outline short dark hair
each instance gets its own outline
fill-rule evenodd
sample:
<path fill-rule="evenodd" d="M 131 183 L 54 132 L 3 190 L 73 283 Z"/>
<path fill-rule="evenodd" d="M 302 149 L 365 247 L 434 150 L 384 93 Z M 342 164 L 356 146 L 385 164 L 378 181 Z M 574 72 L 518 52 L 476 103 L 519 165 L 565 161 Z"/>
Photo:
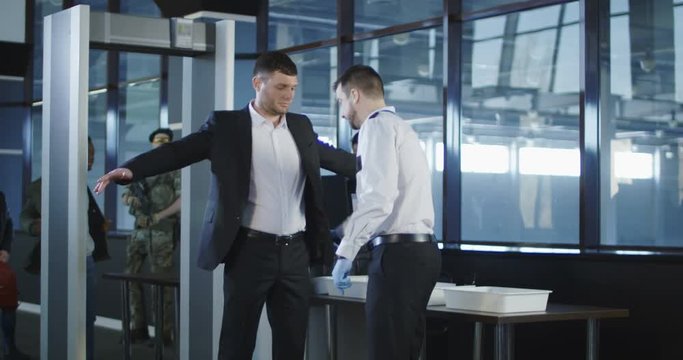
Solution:
<path fill-rule="evenodd" d="M 384 96 L 384 87 L 383 82 L 380 76 L 372 67 L 365 65 L 354 65 L 349 68 L 334 82 L 333 87 L 334 92 L 340 86 L 346 95 L 349 95 L 350 88 L 357 88 L 365 94 L 372 97 L 378 98 Z"/>
<path fill-rule="evenodd" d="M 149 136 L 149 142 L 152 143 L 154 139 L 154 137 L 158 134 L 164 134 L 168 136 L 170 141 L 174 140 L 173 139 L 173 133 L 171 129 L 167 128 L 159 128 L 151 133 Z"/>
<path fill-rule="evenodd" d="M 256 60 L 253 71 L 254 76 L 260 73 L 267 73 L 269 74 L 278 71 L 284 74 L 284 75 L 293 76 L 297 75 L 297 69 L 296 65 L 286 53 L 278 51 L 271 52 L 266 52 L 260 55 Z"/>

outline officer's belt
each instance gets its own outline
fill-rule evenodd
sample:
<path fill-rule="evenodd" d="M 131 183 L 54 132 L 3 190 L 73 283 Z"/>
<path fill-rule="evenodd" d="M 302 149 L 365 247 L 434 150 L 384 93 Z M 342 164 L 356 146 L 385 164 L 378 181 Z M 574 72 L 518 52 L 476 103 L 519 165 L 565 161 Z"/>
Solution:
<path fill-rule="evenodd" d="M 435 241 L 433 234 L 383 234 L 372 239 L 367 245 L 370 250 L 377 246 L 385 244 L 404 243 L 414 243 L 431 242 Z"/>

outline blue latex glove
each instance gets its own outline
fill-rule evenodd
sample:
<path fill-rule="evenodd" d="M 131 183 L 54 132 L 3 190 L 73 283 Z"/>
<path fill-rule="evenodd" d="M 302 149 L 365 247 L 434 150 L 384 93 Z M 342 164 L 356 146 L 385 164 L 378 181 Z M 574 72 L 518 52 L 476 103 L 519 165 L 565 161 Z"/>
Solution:
<path fill-rule="evenodd" d="M 332 273 L 333 281 L 336 287 L 340 289 L 343 295 L 343 290 L 349 288 L 351 285 L 351 281 L 349 275 L 350 271 L 352 267 L 352 261 L 348 259 L 342 257 L 337 260 Z"/>

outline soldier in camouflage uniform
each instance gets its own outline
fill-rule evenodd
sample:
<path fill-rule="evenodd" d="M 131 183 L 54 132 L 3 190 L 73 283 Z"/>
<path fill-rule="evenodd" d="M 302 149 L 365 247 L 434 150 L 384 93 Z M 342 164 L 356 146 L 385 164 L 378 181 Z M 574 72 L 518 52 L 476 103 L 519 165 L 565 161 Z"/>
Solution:
<path fill-rule="evenodd" d="M 152 273 L 168 273 L 173 271 L 173 256 L 180 204 L 180 174 L 178 170 L 145 179 L 130 185 L 123 194 L 123 202 L 130 206 L 129 211 L 135 218 L 135 226 L 128 243 L 126 269 L 126 273 L 140 273 L 145 259 L 149 258 L 150 269 Z M 149 339 L 147 322 L 142 287 L 140 283 L 131 283 L 130 287 L 131 315 L 131 341 L 138 342 Z M 173 296 L 170 288 L 164 288 L 163 321 L 163 337 L 165 345 L 172 342 L 173 324 L 171 317 Z M 170 129 L 159 129 L 150 134 L 149 140 L 154 148 L 171 141 L 173 135 Z"/>

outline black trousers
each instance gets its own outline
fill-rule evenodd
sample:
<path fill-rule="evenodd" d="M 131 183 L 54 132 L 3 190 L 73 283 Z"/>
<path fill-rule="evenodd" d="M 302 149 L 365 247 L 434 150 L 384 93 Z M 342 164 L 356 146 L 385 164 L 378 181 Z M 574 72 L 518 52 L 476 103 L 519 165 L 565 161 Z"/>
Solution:
<path fill-rule="evenodd" d="M 369 279 L 366 302 L 366 319 L 369 341 L 369 360 L 385 360 L 418 359 L 425 330 L 425 314 L 428 301 L 441 269 L 441 255 L 435 243 L 400 243 L 379 245 L 373 249 L 368 271 Z"/>
<path fill-rule="evenodd" d="M 264 303 L 267 307 L 267 313 L 272 331 L 273 346 L 272 351 L 274 360 L 302 360 L 304 355 L 310 296 L 312 291 L 308 268 L 309 262 L 307 249 L 303 239 L 292 240 L 286 245 L 264 239 L 247 237 L 241 230 L 226 261 L 224 284 L 224 308 L 218 358 L 222 360 L 251 360 L 255 344 L 259 321 Z"/>

